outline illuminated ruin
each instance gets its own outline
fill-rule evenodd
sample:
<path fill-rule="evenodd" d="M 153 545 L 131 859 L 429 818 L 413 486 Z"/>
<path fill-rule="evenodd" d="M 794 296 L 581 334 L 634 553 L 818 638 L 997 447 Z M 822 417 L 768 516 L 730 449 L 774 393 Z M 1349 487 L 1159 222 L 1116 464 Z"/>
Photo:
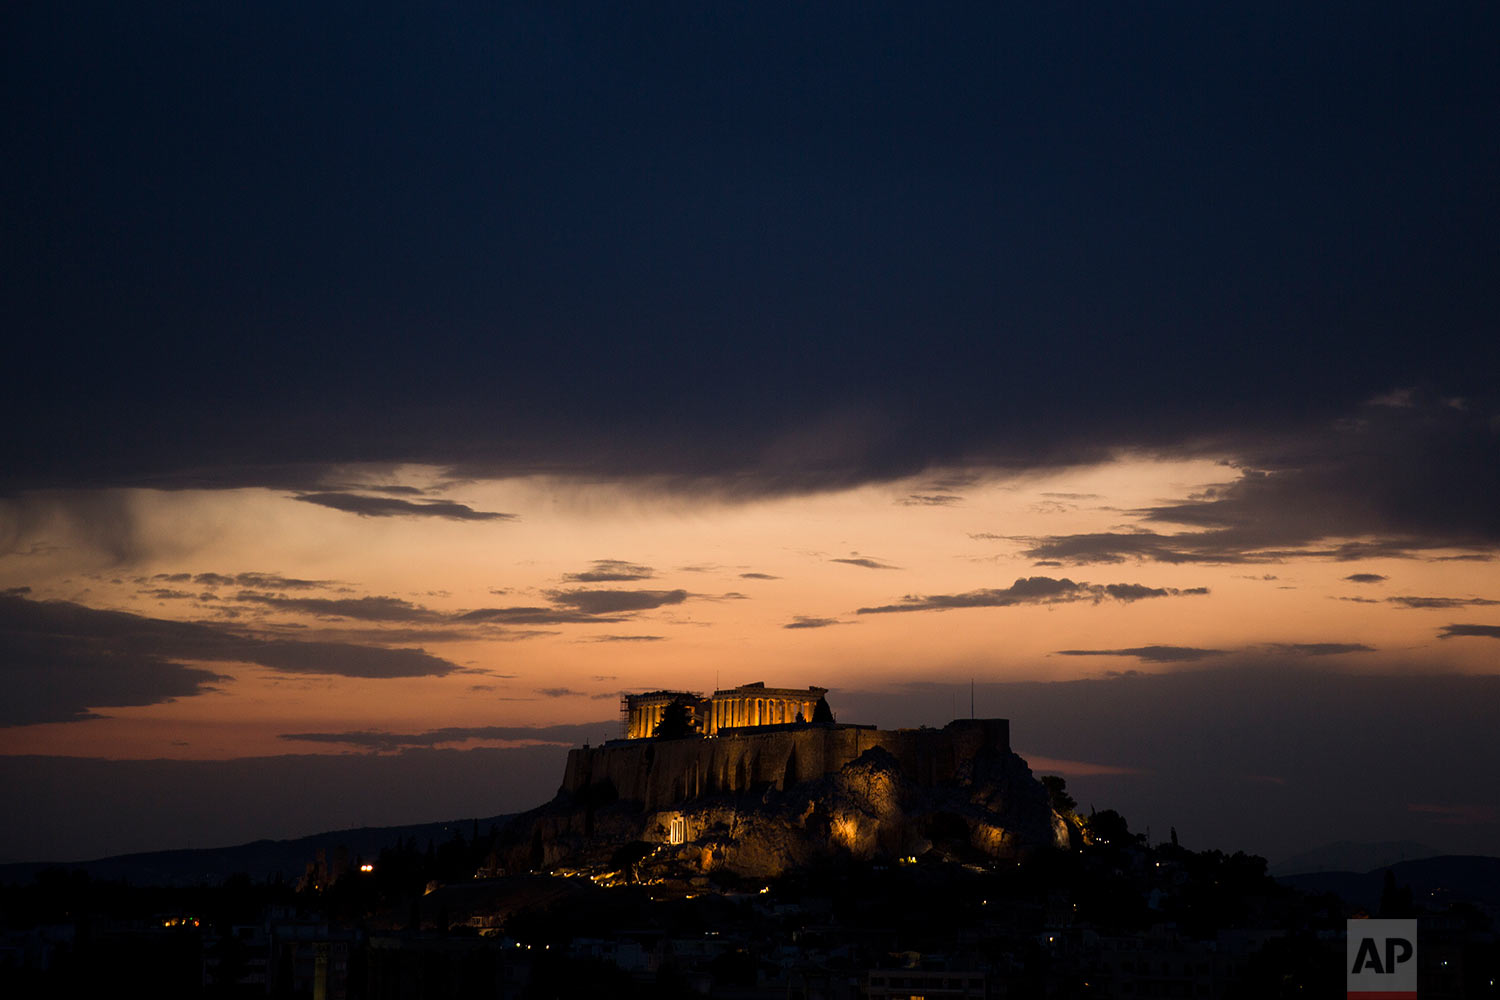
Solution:
<path fill-rule="evenodd" d="M 653 736 L 668 706 L 679 701 L 686 707 L 700 734 L 711 737 L 725 730 L 793 724 L 812 721 L 818 703 L 827 693 L 827 689 L 814 686 L 803 688 L 769 688 L 761 681 L 716 691 L 708 699 L 695 692 L 660 690 L 623 696 L 621 702 L 624 739 L 641 739 Z"/>

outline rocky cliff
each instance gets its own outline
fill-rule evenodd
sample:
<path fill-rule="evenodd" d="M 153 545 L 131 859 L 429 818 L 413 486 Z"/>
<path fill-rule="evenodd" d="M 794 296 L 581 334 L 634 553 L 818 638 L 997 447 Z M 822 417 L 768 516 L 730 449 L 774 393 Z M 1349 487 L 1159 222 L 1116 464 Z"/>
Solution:
<path fill-rule="evenodd" d="M 1011 858 L 1034 848 L 1066 843 L 1066 828 L 1050 808 L 1047 792 L 1009 747 L 1006 720 L 961 720 L 941 729 L 882 731 L 866 727 L 801 725 L 704 739 L 638 740 L 572 751 L 563 787 L 553 802 L 520 817 L 507 829 L 501 847 L 508 869 L 518 871 L 558 867 L 606 867 L 624 846 L 640 841 L 656 845 L 652 861 L 681 873 L 768 876 L 842 858 L 873 859 L 919 856 L 933 850 L 955 857 Z"/>

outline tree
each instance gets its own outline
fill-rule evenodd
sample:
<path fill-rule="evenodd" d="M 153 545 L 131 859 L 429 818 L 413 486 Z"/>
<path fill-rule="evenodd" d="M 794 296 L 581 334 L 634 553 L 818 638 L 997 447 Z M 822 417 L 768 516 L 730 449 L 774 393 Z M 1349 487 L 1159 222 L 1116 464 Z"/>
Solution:
<path fill-rule="evenodd" d="M 1384 919 L 1402 919 L 1416 916 L 1413 892 L 1409 886 L 1398 886 L 1394 870 L 1388 867 L 1384 872 L 1382 893 L 1377 916 Z"/>
<path fill-rule="evenodd" d="M 1077 803 L 1066 791 L 1066 783 L 1064 778 L 1054 775 L 1045 775 L 1039 779 L 1043 786 L 1047 789 L 1052 809 L 1060 815 L 1065 817 L 1073 815 L 1076 810 Z"/>
<path fill-rule="evenodd" d="M 1137 843 L 1142 837 L 1129 831 L 1126 819 L 1115 810 L 1107 809 L 1103 811 L 1091 813 L 1086 825 L 1088 836 L 1091 843 L 1098 845 L 1110 845 L 1121 847 Z"/>
<path fill-rule="evenodd" d="M 834 716 L 827 702 L 825 697 L 820 697 L 814 708 L 812 722 L 816 724 L 820 723 L 831 724 L 835 722 Z"/>
<path fill-rule="evenodd" d="M 662 717 L 652 734 L 658 738 L 673 739 L 698 735 L 698 723 L 694 716 L 694 711 L 685 699 L 679 697 L 675 699 L 663 709 Z"/>

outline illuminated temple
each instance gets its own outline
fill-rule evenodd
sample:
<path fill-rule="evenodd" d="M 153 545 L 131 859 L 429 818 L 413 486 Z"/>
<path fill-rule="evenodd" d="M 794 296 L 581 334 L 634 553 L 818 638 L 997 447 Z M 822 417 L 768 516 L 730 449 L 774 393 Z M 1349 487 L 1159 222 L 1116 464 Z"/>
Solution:
<path fill-rule="evenodd" d="M 623 696 L 620 702 L 625 739 L 642 739 L 653 735 L 668 706 L 679 701 L 686 706 L 700 733 L 711 736 L 723 730 L 780 725 L 812 721 L 817 704 L 827 694 L 827 689 L 814 686 L 803 688 L 768 688 L 761 681 L 729 689 L 715 690 L 709 699 L 696 692 L 662 690 Z"/>

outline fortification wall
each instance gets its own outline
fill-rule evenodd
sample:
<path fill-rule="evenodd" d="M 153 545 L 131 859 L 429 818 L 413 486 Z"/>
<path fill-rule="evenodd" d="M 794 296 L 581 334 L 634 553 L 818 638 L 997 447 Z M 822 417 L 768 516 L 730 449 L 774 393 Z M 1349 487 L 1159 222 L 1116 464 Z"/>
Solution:
<path fill-rule="evenodd" d="M 930 787 L 956 779 L 962 766 L 987 750 L 1009 753 L 1009 723 L 1004 719 L 954 720 L 942 729 L 888 730 L 842 725 L 794 725 L 724 732 L 708 739 L 635 740 L 570 751 L 561 791 L 576 794 L 592 786 L 609 783 L 621 799 L 640 801 L 648 810 L 667 808 L 704 796 L 784 787 L 834 773 L 872 747 L 883 747 L 900 763 L 903 777 L 920 787 Z"/>

